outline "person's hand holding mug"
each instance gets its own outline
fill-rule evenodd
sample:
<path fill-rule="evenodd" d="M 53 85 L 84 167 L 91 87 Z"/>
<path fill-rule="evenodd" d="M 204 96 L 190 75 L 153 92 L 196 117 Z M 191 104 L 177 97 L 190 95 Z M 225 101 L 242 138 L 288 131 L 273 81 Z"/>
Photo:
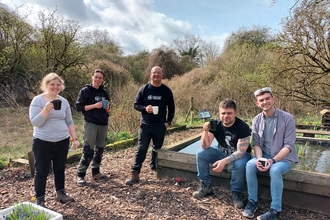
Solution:
<path fill-rule="evenodd" d="M 210 122 L 205 122 L 203 126 L 203 130 L 208 132 L 210 128 Z"/>
<path fill-rule="evenodd" d="M 268 170 L 271 164 L 272 163 L 269 163 L 268 159 L 264 158 L 258 158 L 257 161 L 257 166 L 258 170 L 263 172 Z"/>
<path fill-rule="evenodd" d="M 103 107 L 102 101 L 98 101 L 100 102 L 96 102 L 94 105 L 94 109 L 95 108 L 99 109 Z"/>
<path fill-rule="evenodd" d="M 147 113 L 152 113 L 153 112 L 152 105 L 148 105 L 148 107 L 147 105 L 145 109 Z"/>
<path fill-rule="evenodd" d="M 50 102 L 47 102 L 44 108 L 48 113 L 52 110 L 53 110 L 53 105 L 52 101 L 48 101 Z"/>

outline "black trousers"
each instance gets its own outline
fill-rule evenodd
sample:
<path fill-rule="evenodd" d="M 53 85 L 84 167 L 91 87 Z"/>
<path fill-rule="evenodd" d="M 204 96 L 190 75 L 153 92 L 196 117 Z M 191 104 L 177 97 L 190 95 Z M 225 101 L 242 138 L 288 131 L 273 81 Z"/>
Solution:
<path fill-rule="evenodd" d="M 65 183 L 65 166 L 68 152 L 69 148 L 69 138 L 63 140 L 58 142 L 50 142 L 41 140 L 37 138 L 34 138 L 32 144 L 32 148 L 34 155 L 35 172 L 34 177 L 34 185 L 36 197 L 45 196 L 45 191 L 47 179 L 48 173 L 49 175 L 51 160 L 53 165 L 52 167 L 54 175 L 54 182 L 56 191 L 64 189 Z"/>
<path fill-rule="evenodd" d="M 166 130 L 166 128 L 165 124 L 153 125 L 150 126 L 145 124 L 141 124 L 138 131 L 138 142 L 137 151 L 135 157 L 134 165 L 132 166 L 132 170 L 138 171 L 140 173 L 141 168 L 146 156 L 151 140 L 152 140 L 153 145 L 152 146 L 152 157 L 149 165 L 156 164 L 157 154 L 156 150 L 160 149 L 162 146 L 164 142 Z"/>

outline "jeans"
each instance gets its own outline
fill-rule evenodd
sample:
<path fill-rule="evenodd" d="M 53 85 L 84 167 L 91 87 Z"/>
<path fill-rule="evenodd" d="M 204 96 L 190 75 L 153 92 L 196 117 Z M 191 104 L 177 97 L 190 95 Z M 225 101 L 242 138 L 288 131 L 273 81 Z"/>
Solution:
<path fill-rule="evenodd" d="M 156 164 L 157 156 L 157 150 L 161 148 L 163 144 L 165 138 L 166 128 L 165 124 L 155 125 L 150 126 L 145 124 L 141 124 L 138 131 L 138 142 L 137 151 L 135 157 L 134 165 L 132 166 L 132 170 L 140 172 L 147 153 L 150 143 L 151 139 L 153 144 L 152 147 L 152 155 L 150 163 L 150 165 Z"/>
<path fill-rule="evenodd" d="M 212 164 L 219 160 L 223 159 L 228 156 L 216 146 L 212 146 L 206 149 L 199 149 L 196 154 L 196 161 L 198 174 L 197 175 L 200 181 L 207 185 L 211 185 L 210 168 L 210 164 Z M 245 166 L 248 160 L 249 161 L 251 157 L 251 153 L 246 153 L 243 157 L 239 159 L 234 161 L 231 166 L 232 171 L 230 183 L 231 187 L 231 191 L 242 192 L 245 188 Z"/>
<path fill-rule="evenodd" d="M 48 174 L 49 174 L 51 161 L 53 162 L 53 167 L 52 165 L 54 175 L 54 179 L 55 187 L 56 191 L 64 189 L 65 181 L 65 166 L 68 152 L 69 148 L 69 138 L 63 140 L 58 142 L 50 142 L 41 140 L 37 138 L 34 138 L 32 144 L 32 148 L 34 155 L 35 172 L 34 177 L 34 185 L 36 197 L 40 197 L 45 195 L 45 191 L 47 178 Z"/>
<path fill-rule="evenodd" d="M 88 122 L 84 122 L 84 142 L 83 146 L 85 146 L 85 144 L 89 145 L 90 147 L 91 148 L 95 150 L 96 146 L 101 147 L 105 147 L 107 143 L 107 139 L 108 127 L 107 125 L 98 125 Z M 83 161 L 84 155 L 82 155 L 77 171 L 78 175 L 80 172 L 81 176 L 85 176 L 88 166 L 85 165 L 81 162 Z M 100 163 L 98 163 L 93 159 L 91 164 L 92 170 L 98 170 L 99 172 Z"/>
<path fill-rule="evenodd" d="M 283 182 L 283 175 L 288 172 L 292 169 L 292 164 L 283 161 L 279 161 L 272 165 L 269 170 L 270 180 L 270 184 L 271 198 L 272 200 L 270 208 L 274 209 L 279 212 L 282 210 L 282 204 Z M 248 199 L 257 202 L 258 200 L 258 187 L 257 172 L 259 171 L 256 166 L 256 157 L 253 157 L 246 165 L 246 176 L 248 191 Z M 263 157 L 268 159 L 271 158 L 269 155 L 263 155 Z"/>

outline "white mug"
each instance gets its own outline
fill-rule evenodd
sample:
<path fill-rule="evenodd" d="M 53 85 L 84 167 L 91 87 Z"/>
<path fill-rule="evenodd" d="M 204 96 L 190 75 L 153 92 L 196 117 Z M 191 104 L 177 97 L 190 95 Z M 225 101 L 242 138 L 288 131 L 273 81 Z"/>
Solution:
<path fill-rule="evenodd" d="M 157 115 L 159 110 L 159 107 L 157 106 L 152 106 L 154 116 L 155 115 Z"/>

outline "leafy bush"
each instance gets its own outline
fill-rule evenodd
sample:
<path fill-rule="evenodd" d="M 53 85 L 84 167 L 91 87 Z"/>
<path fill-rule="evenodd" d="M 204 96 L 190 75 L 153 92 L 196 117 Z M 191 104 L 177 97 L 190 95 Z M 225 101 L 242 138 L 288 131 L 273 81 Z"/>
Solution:
<path fill-rule="evenodd" d="M 123 140 L 126 140 L 132 138 L 132 135 L 127 131 L 120 131 L 120 132 L 116 134 L 114 133 L 108 133 L 108 137 L 107 135 L 108 140 L 108 144 Z"/>
<path fill-rule="evenodd" d="M 117 141 L 120 140 L 125 140 L 131 138 L 131 135 L 126 131 L 120 131 L 117 135 Z"/>
<path fill-rule="evenodd" d="M 7 158 L 3 157 L 0 157 L 0 169 L 3 169 L 8 161 Z"/>

